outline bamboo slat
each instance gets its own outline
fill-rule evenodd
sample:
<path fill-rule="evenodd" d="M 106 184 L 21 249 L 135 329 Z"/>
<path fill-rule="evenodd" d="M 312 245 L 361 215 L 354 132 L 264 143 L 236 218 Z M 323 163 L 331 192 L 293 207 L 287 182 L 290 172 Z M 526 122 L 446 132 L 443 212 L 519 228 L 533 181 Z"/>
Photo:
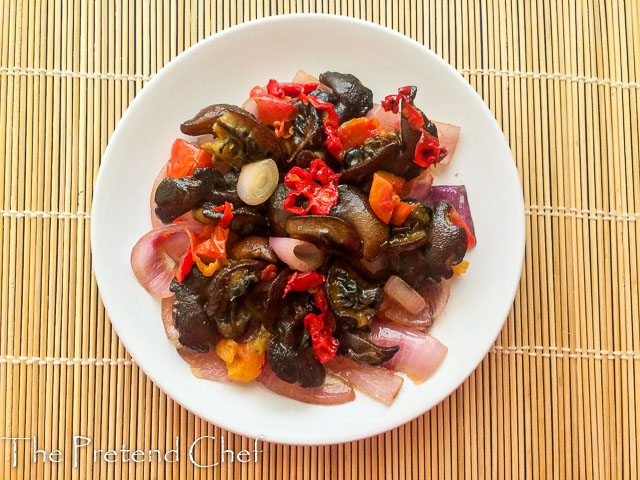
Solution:
<path fill-rule="evenodd" d="M 33 441 L 17 442 L 15 467 L 11 441 L 0 439 L 0 478 L 116 478 L 429 478 L 638 479 L 640 442 L 640 320 L 639 253 L 640 225 L 640 1 L 624 0 L 319 0 L 155 1 L 151 0 L 35 1 L 2 0 L 0 7 L 0 428 L 1 437 L 36 437 L 38 449 L 61 450 L 61 463 L 33 461 Z M 357 442 L 324 447 L 294 447 L 264 443 L 259 461 L 200 469 L 187 459 L 187 445 L 203 435 L 215 436 L 215 442 L 200 444 L 195 457 L 208 464 L 221 460 L 220 448 L 251 449 L 253 440 L 229 433 L 188 413 L 158 390 L 129 358 L 106 317 L 91 268 L 89 224 L 93 188 L 102 155 L 112 131 L 133 98 L 165 63 L 202 38 L 250 19 L 292 12 L 319 12 L 353 16 L 386 25 L 428 46 L 461 72 L 496 116 L 512 149 L 525 194 L 527 243 L 522 281 L 505 327 L 490 352 L 469 379 L 449 398 L 429 412 L 396 430 Z M 179 436 L 179 462 L 96 462 L 84 452 L 74 467 L 71 444 L 73 434 L 92 438 L 92 449 L 172 450 Z"/>

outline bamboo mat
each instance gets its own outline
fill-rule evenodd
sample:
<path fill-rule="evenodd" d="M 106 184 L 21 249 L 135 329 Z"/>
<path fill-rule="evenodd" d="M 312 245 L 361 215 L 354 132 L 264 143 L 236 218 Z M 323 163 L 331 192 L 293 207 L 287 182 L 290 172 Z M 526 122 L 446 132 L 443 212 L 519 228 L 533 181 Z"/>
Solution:
<path fill-rule="evenodd" d="M 148 0 L 37 1 L 0 1 L 0 185 L 1 213 L 0 436 L 37 438 L 37 449 L 62 450 L 61 463 L 32 462 L 33 442 L 18 441 L 14 468 L 11 441 L 0 440 L 0 479 L 43 478 L 313 478 L 556 478 L 561 479 L 638 478 L 640 437 L 640 323 L 639 306 L 640 168 L 639 151 L 640 2 L 616 0 L 546 0 L 318 1 L 156 2 Z M 393 431 L 358 442 L 324 447 L 291 447 L 264 443 L 258 463 L 228 463 L 207 469 L 198 469 L 187 459 L 187 445 L 202 435 L 216 436 L 215 449 L 202 444 L 200 461 L 220 459 L 220 441 L 236 451 L 253 448 L 253 441 L 221 430 L 188 413 L 159 391 L 129 358 L 105 315 L 90 265 L 89 222 L 94 180 L 109 137 L 125 109 L 149 78 L 178 53 L 211 33 L 257 17 L 300 11 L 337 13 L 366 19 L 391 27 L 427 45 L 460 71 L 491 108 L 511 145 L 525 192 L 527 243 L 522 281 L 508 320 L 494 347 L 467 381 L 437 408 Z M 180 462 L 93 462 L 90 454 L 81 456 L 73 468 L 72 435 L 90 436 L 93 449 L 126 448 L 170 450 L 180 436 Z"/>

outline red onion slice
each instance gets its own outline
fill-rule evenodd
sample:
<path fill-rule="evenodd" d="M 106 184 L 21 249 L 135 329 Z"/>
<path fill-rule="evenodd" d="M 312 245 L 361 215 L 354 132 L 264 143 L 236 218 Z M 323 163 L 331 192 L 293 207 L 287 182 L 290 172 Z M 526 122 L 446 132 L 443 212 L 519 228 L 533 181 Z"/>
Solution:
<path fill-rule="evenodd" d="M 248 112 L 255 116 L 257 119 L 259 111 L 257 103 L 253 98 L 249 98 L 242 106 L 242 110 L 243 109 Z"/>
<path fill-rule="evenodd" d="M 439 143 L 447 149 L 447 156 L 438 164 L 443 165 L 448 164 L 453 156 L 458 142 L 460 131 L 460 127 L 458 126 L 442 122 L 434 122 L 437 128 Z"/>
<path fill-rule="evenodd" d="M 156 207 L 155 196 L 156 191 L 159 185 L 163 179 L 167 177 L 166 170 L 168 163 L 163 166 L 155 180 L 152 189 L 150 199 L 150 209 L 152 228 L 156 228 L 162 225 L 162 223 L 156 215 L 155 212 Z"/>
<path fill-rule="evenodd" d="M 299 69 L 292 80 L 292 83 L 298 83 L 302 84 L 313 83 L 318 83 L 318 89 L 324 92 L 328 93 L 332 93 L 333 91 L 331 88 L 321 83 L 320 83 L 319 79 L 301 69 Z"/>
<path fill-rule="evenodd" d="M 278 257 L 292 269 L 300 271 L 309 271 L 314 270 L 321 266 L 324 260 L 325 254 L 312 243 L 287 237 L 272 237 L 268 240 L 270 245 Z"/>
<path fill-rule="evenodd" d="M 410 327 L 421 329 L 428 328 L 433 322 L 436 317 L 444 310 L 449 298 L 451 287 L 451 280 L 444 279 L 439 282 L 435 283 L 430 282 L 418 291 L 425 301 L 426 307 L 418 314 L 412 314 L 387 296 L 384 297 L 379 313 L 383 317 L 393 322 Z"/>
<path fill-rule="evenodd" d="M 379 123 L 378 127 L 380 131 L 387 132 L 400 131 L 401 127 L 401 122 L 400 113 L 395 114 L 390 111 L 385 111 L 383 107 L 379 104 L 374 104 L 373 108 L 369 110 L 366 116 L 368 118 L 377 118 Z"/>
<path fill-rule="evenodd" d="M 175 342 L 178 340 L 179 334 L 174 324 L 172 314 L 172 309 L 174 301 L 174 296 L 172 295 L 171 297 L 163 298 L 161 302 L 161 315 L 166 334 L 169 340 Z"/>
<path fill-rule="evenodd" d="M 428 199 L 434 178 L 428 170 L 424 170 L 422 173 L 413 179 L 406 183 L 402 193 L 403 198 L 411 198 L 423 202 Z"/>
<path fill-rule="evenodd" d="M 473 236 L 475 236 L 475 231 L 470 209 L 466 188 L 464 185 L 437 185 L 432 187 L 429 196 L 429 200 L 434 207 L 440 200 L 444 200 L 450 203 L 457 211 L 463 219 L 465 223 L 469 228 Z"/>
<path fill-rule="evenodd" d="M 215 136 L 212 134 L 205 134 L 197 137 L 195 143 L 199 148 L 203 148 L 204 145 L 211 142 L 215 141 Z"/>
<path fill-rule="evenodd" d="M 227 367 L 224 361 L 218 355 L 215 348 L 211 348 L 208 353 L 196 353 L 184 347 L 178 347 L 178 352 L 181 356 L 189 365 L 194 376 L 198 378 L 219 382 L 228 382 L 230 380 L 227 374 Z"/>
<path fill-rule="evenodd" d="M 203 226 L 198 222 L 179 222 L 169 224 L 153 229 L 142 237 L 132 249 L 131 258 L 131 265 L 136 277 L 143 287 L 155 297 L 164 298 L 169 297 L 173 294 L 168 289 L 176 269 L 189 247 L 189 237 L 185 230 L 189 229 L 198 233 Z"/>
<path fill-rule="evenodd" d="M 389 264 L 389 256 L 381 252 L 378 256 L 371 260 L 367 260 L 363 258 L 358 261 L 366 271 L 373 275 L 374 275 L 388 268 Z"/>
<path fill-rule="evenodd" d="M 373 324 L 371 334 L 371 340 L 378 345 L 386 347 L 396 345 L 401 347 L 392 359 L 383 365 L 388 368 L 405 373 L 414 383 L 419 384 L 427 380 L 437 369 L 442 362 L 447 352 L 447 347 L 435 338 L 428 334 L 415 329 L 385 322 L 378 321 Z"/>
<path fill-rule="evenodd" d="M 265 364 L 260 375 L 257 380 L 270 390 L 276 393 L 305 403 L 321 405 L 336 405 L 346 403 L 355 400 L 355 394 L 353 389 L 338 379 L 328 378 L 324 384 L 318 387 L 312 388 L 303 388 L 296 384 L 290 384 L 278 378 L 267 363 Z"/>
<path fill-rule="evenodd" d="M 324 365 L 328 372 L 346 382 L 346 383 L 388 406 L 392 404 L 400 390 L 403 383 L 403 378 L 394 374 L 392 370 L 382 367 L 376 367 L 359 364 L 348 358 L 341 356 L 336 356 Z"/>
<path fill-rule="evenodd" d="M 384 292 L 392 299 L 407 310 L 407 311 L 416 315 L 423 311 L 426 305 L 426 304 L 423 298 L 410 286 L 406 282 L 396 275 L 391 275 L 384 286 Z"/>

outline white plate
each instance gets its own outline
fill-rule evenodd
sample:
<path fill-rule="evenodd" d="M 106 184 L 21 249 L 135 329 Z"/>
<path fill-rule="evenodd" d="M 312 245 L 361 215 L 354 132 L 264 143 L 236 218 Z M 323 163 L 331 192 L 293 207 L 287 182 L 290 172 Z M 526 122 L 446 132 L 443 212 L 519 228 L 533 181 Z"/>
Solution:
<path fill-rule="evenodd" d="M 380 26 L 343 17 L 316 15 L 294 15 L 269 18 L 240 25 L 212 36 L 182 53 L 159 72 L 133 101 L 117 127 L 105 153 L 96 183 L 91 225 L 94 268 L 106 310 L 122 342 L 140 367 L 164 392 L 192 412 L 228 430 L 245 435 L 288 444 L 325 444 L 356 440 L 391 429 L 413 419 L 446 398 L 469 375 L 489 350 L 508 314 L 519 282 L 524 251 L 524 209 L 522 192 L 514 162 L 502 132 L 483 101 L 453 68 L 432 52 L 407 37 Z M 436 183 L 466 184 L 479 243 L 467 256 L 470 266 L 466 275 L 456 279 L 449 304 L 430 332 L 450 348 L 444 362 L 432 378 L 418 387 L 406 379 L 395 404 L 387 408 L 358 392 L 355 402 L 332 407 L 308 405 L 276 395 L 260 385 L 219 384 L 195 378 L 166 337 L 160 317 L 160 304 L 139 285 L 130 267 L 130 251 L 138 239 L 151 228 L 148 196 L 157 173 L 167 160 L 173 140 L 180 135 L 179 124 L 205 106 L 215 103 L 243 103 L 252 87 L 273 78 L 288 82 L 299 67 L 315 75 L 328 70 L 353 73 L 374 92 L 374 102 L 406 84 L 418 86 L 417 104 L 430 118 L 462 126 L 461 135 L 452 164 Z"/>

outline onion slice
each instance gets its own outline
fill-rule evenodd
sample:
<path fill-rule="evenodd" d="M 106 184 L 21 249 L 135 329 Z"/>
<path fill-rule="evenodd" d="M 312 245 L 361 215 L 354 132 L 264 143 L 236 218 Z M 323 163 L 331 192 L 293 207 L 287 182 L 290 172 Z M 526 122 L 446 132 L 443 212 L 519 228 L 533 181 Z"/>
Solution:
<path fill-rule="evenodd" d="M 156 228 L 162 225 L 162 223 L 155 213 L 155 209 L 157 205 L 155 201 L 155 194 L 159 184 L 161 183 L 163 179 L 167 177 L 167 173 L 166 173 L 168 162 L 162 168 L 156 178 L 153 185 L 150 198 L 150 209 L 152 228 Z"/>
<path fill-rule="evenodd" d="M 458 142 L 460 131 L 460 127 L 458 126 L 442 122 L 434 122 L 437 128 L 439 143 L 447 149 L 447 156 L 438 164 L 443 165 L 448 164 L 453 156 Z"/>
<path fill-rule="evenodd" d="M 166 298 L 172 295 L 169 288 L 174 272 L 189 248 L 189 237 L 186 231 L 188 229 L 198 233 L 203 226 L 198 222 L 179 222 L 169 224 L 153 229 L 142 237 L 132 249 L 131 258 L 131 265 L 137 279 L 146 290 L 154 296 L 160 298 Z"/>
<path fill-rule="evenodd" d="M 318 89 L 324 92 L 328 93 L 332 93 L 333 91 L 331 88 L 321 83 L 318 78 L 317 78 L 301 69 L 299 69 L 296 73 L 292 80 L 292 83 L 298 83 L 302 84 L 311 83 L 318 83 Z"/>
<path fill-rule="evenodd" d="M 328 372 L 346 382 L 346 383 L 388 406 L 392 404 L 400 390 L 403 383 L 403 378 L 394 374 L 392 370 L 382 367 L 375 367 L 368 365 L 359 364 L 352 360 L 343 356 L 336 356 L 324 365 Z"/>
<path fill-rule="evenodd" d="M 242 105 L 242 109 L 243 109 L 253 115 L 257 118 L 259 113 L 257 102 L 252 98 L 250 98 Z"/>
<path fill-rule="evenodd" d="M 172 314 L 172 309 L 175 297 L 172 295 L 171 297 L 163 298 L 161 302 L 161 315 L 166 334 L 169 340 L 173 342 L 178 342 L 179 334 L 174 324 Z"/>
<path fill-rule="evenodd" d="M 270 237 L 269 244 L 279 258 L 293 270 L 303 271 L 309 271 L 317 269 L 322 265 L 325 255 L 321 250 L 312 243 L 287 237 Z"/>
<path fill-rule="evenodd" d="M 181 356 L 189 365 L 194 376 L 198 378 L 219 382 L 228 382 L 229 378 L 227 374 L 227 367 L 224 361 L 218 355 L 215 348 L 210 348 L 209 352 L 205 353 L 196 353 L 184 347 L 178 347 L 177 351 Z"/>
<path fill-rule="evenodd" d="M 426 303 L 419 293 L 409 286 L 406 282 L 396 275 L 391 275 L 384 286 L 384 292 L 392 299 L 409 312 L 416 315 L 420 313 L 426 307 Z"/>
<path fill-rule="evenodd" d="M 399 132 L 401 128 L 401 113 L 394 113 L 390 111 L 385 111 L 383 107 L 379 104 L 375 104 L 369 111 L 366 116 L 369 119 L 374 118 L 378 118 L 378 127 L 381 132 L 393 132 L 394 130 Z"/>
<path fill-rule="evenodd" d="M 430 192 L 434 178 L 431 174 L 429 169 L 422 171 L 422 173 L 405 184 L 402 193 L 402 198 L 410 198 L 424 202 L 429 198 Z"/>
<path fill-rule="evenodd" d="M 378 321 L 373 324 L 371 334 L 371 340 L 378 345 L 386 347 L 395 345 L 399 345 L 400 349 L 384 366 L 393 370 L 403 372 L 416 384 L 423 383 L 435 372 L 442 362 L 447 352 L 447 347 L 435 338 L 425 332 L 391 323 Z"/>
<path fill-rule="evenodd" d="M 379 314 L 385 318 L 396 323 L 410 327 L 421 329 L 428 328 L 433 322 L 436 317 L 444 310 L 449 298 L 451 287 L 451 280 L 443 279 L 438 283 L 429 282 L 417 292 L 425 299 L 426 307 L 419 314 L 415 315 L 409 312 L 387 296 L 384 297 Z"/>
<path fill-rule="evenodd" d="M 305 403 L 321 405 L 336 405 L 345 403 L 355 400 L 355 395 L 353 388 L 338 379 L 328 378 L 323 385 L 313 388 L 305 388 L 301 387 L 297 384 L 290 384 L 278 378 L 267 363 L 264 366 L 260 375 L 257 380 L 270 390 L 276 393 Z"/>
<path fill-rule="evenodd" d="M 471 232 L 475 237 L 475 231 L 470 209 L 466 188 L 464 185 L 438 185 L 432 187 L 429 196 L 429 200 L 434 207 L 441 200 L 445 200 L 451 204 L 461 216 Z"/>
<path fill-rule="evenodd" d="M 276 188 L 279 180 L 279 173 L 277 165 L 273 159 L 266 159 L 247 164 L 242 167 L 237 184 L 237 191 L 238 195 L 243 202 L 249 205 L 257 205 L 265 202 L 269 198 Z"/>

